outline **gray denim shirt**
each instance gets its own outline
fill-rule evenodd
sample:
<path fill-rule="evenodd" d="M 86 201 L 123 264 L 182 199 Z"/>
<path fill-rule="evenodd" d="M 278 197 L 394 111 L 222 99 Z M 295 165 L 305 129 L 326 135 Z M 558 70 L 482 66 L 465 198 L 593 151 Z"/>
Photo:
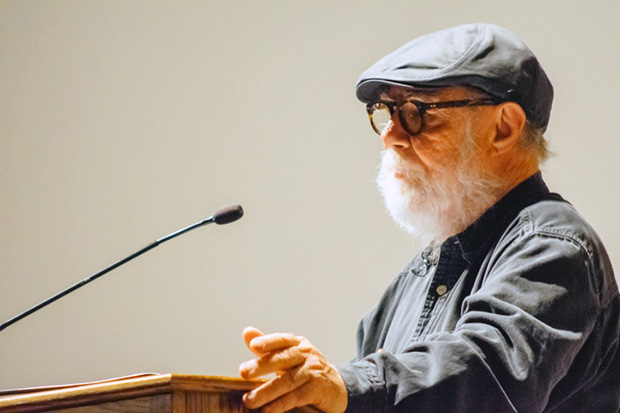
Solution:
<path fill-rule="evenodd" d="M 540 174 L 535 174 L 514 189 L 463 232 L 446 240 L 441 246 L 437 264 L 426 265 L 419 254 L 388 287 L 377 306 L 364 316 L 359 325 L 357 358 L 339 369 L 348 390 L 348 411 L 353 412 L 597 412 L 617 412 L 620 405 L 620 355 L 619 342 L 620 298 L 609 257 L 596 233 L 571 205 L 548 191 Z"/>

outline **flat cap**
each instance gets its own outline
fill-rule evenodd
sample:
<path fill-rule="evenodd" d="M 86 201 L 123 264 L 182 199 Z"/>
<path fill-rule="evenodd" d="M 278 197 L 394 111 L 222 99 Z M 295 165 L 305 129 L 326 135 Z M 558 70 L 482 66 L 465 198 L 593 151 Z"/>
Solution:
<path fill-rule="evenodd" d="M 518 103 L 524 110 L 529 121 L 537 127 L 544 130 L 548 126 L 553 97 L 553 88 L 548 78 L 533 52 L 513 33 L 503 28 L 490 24 L 479 23 L 458 26 L 440 31 L 417 38 L 386 56 L 362 73 L 357 83 L 356 94 L 359 100 L 366 103 L 376 99 L 385 85 L 424 87 L 467 86 L 480 89 L 490 95 L 504 101 L 512 101 Z"/>

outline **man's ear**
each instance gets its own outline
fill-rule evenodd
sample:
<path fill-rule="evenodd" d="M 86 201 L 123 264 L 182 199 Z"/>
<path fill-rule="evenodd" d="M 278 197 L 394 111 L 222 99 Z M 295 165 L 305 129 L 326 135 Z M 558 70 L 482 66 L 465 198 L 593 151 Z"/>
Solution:
<path fill-rule="evenodd" d="M 518 141 L 525 127 L 526 119 L 526 114 L 520 105 L 514 102 L 506 102 L 497 106 L 496 130 L 496 134 L 492 144 L 497 154 L 502 153 L 514 147 Z"/>

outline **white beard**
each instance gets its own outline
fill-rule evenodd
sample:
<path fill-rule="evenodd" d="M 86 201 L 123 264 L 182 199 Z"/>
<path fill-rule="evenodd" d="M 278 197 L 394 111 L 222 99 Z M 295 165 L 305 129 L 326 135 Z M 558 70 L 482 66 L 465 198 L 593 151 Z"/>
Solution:
<path fill-rule="evenodd" d="M 472 223 L 487 209 L 498 200 L 503 186 L 499 178 L 482 171 L 474 156 L 473 145 L 466 144 L 459 155 L 458 165 L 434 167 L 432 177 L 428 175 L 422 167 L 404 159 L 391 149 L 384 151 L 377 179 L 378 186 L 389 214 L 402 229 L 425 243 L 440 243 L 448 237 L 459 233 Z M 399 177 L 394 176 L 397 172 Z"/>

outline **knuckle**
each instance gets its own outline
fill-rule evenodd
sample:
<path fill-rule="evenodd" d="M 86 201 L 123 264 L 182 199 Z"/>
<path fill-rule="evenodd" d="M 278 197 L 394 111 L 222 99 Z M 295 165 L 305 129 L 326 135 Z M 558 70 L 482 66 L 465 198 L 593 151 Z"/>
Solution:
<path fill-rule="evenodd" d="M 291 353 L 289 349 L 285 349 L 283 350 L 282 350 L 271 353 L 264 357 L 264 362 L 267 363 L 272 363 L 277 365 L 279 364 L 286 363 L 291 357 Z"/>
<path fill-rule="evenodd" d="M 293 369 L 289 370 L 287 370 L 284 374 L 280 376 L 281 381 L 282 380 L 283 384 L 289 386 L 293 385 L 296 381 L 297 377 L 297 370 Z"/>
<path fill-rule="evenodd" d="M 310 381 L 315 384 L 321 382 L 325 381 L 325 376 L 324 372 L 320 369 L 314 369 L 309 371 L 309 376 L 310 374 L 311 379 Z"/>
<path fill-rule="evenodd" d="M 278 345 L 282 346 L 286 346 L 288 345 L 295 340 L 295 335 L 290 333 L 282 333 L 278 335 L 277 340 Z"/>
<path fill-rule="evenodd" d="M 276 352 L 265 355 L 261 358 L 261 362 L 264 364 L 269 363 L 277 363 L 282 357 L 280 352 Z"/>
<path fill-rule="evenodd" d="M 314 354 L 313 354 L 308 357 L 307 358 L 307 362 L 306 364 L 312 369 L 319 369 L 323 368 L 325 364 L 322 358 Z"/>

